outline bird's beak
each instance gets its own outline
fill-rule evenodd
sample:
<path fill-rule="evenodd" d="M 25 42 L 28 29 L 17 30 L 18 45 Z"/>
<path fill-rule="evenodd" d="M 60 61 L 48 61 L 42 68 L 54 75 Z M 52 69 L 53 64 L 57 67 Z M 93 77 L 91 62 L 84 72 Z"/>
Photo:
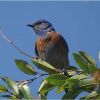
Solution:
<path fill-rule="evenodd" d="M 33 25 L 29 24 L 26 26 L 33 27 Z"/>

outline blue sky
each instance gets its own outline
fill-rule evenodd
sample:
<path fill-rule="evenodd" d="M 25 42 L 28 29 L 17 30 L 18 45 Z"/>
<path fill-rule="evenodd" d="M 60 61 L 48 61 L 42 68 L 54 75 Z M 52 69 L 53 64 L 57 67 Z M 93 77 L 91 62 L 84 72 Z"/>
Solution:
<path fill-rule="evenodd" d="M 76 65 L 74 61 L 72 56 L 72 52 L 77 52 L 80 50 L 86 51 L 88 53 L 96 60 L 97 64 L 100 64 L 98 61 L 98 53 L 100 49 L 100 42 L 99 44 L 100 38 L 100 2 L 92 2 L 88 1 L 80 2 L 31 2 L 33 1 L 27 2 L 29 1 L 23 2 L 9 2 L 5 1 L 7 2 L 0 2 L 0 27 L 3 31 L 5 35 L 9 37 L 18 47 L 32 56 L 35 56 L 34 47 L 36 36 L 35 32 L 30 28 L 25 25 L 30 24 L 37 20 L 42 18 L 46 19 L 52 23 L 56 30 L 58 32 L 64 36 L 69 45 L 69 50 L 70 50 L 69 54 L 70 64 L 72 65 Z M 16 66 L 14 62 L 14 59 L 22 59 L 28 61 L 31 65 L 32 63 L 29 58 L 26 57 L 22 55 L 4 40 L 0 37 L 0 75 L 8 76 L 14 80 L 20 80 L 32 78 L 32 76 L 29 76 L 21 72 Z M 32 89 L 33 93 L 33 95 L 36 95 L 36 92 L 40 83 L 41 79 L 39 79 L 30 85 Z M 55 95 L 55 91 L 53 91 L 49 94 L 49 98 L 52 97 L 59 98 L 63 95 L 62 94 L 58 95 Z"/>

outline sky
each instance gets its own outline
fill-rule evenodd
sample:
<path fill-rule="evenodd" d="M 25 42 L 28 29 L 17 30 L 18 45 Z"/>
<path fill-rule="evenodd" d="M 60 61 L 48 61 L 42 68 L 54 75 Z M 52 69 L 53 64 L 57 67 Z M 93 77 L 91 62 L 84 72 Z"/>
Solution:
<path fill-rule="evenodd" d="M 67 2 L 69 1 L 64 2 L 58 1 L 60 2 L 45 2 L 41 1 L 36 2 L 30 1 L 26 1 L 20 2 L 22 1 L 10 2 L 11 1 L 1 2 L 0 0 L 0 29 L 2 29 L 3 33 L 11 40 L 22 50 L 32 56 L 35 56 L 34 45 L 37 37 L 34 31 L 30 28 L 25 25 L 30 24 L 42 18 L 47 20 L 51 22 L 58 33 L 59 32 L 65 38 L 68 43 L 69 47 L 69 55 L 70 65 L 75 66 L 77 66 L 74 61 L 73 59 L 72 52 L 77 52 L 81 50 L 86 52 L 92 56 L 96 61 L 99 67 L 100 64 L 98 59 L 98 55 L 100 50 L 100 42 L 99 44 L 100 38 L 100 2 L 92 2 L 88 1 L 80 2 Z M 0 75 L 7 76 L 14 80 L 20 80 L 29 79 L 33 77 L 34 76 L 29 76 L 25 74 L 18 69 L 15 64 L 14 59 L 21 59 L 25 60 L 31 64 L 32 64 L 31 59 L 21 54 L 6 41 L 0 36 Z M 43 78 L 41 78 L 32 83 L 30 86 L 32 88 L 33 96 L 36 96 L 37 94 L 40 83 Z M 54 90 L 49 93 L 48 98 L 52 98 L 52 97 L 56 99 L 61 98 L 62 94 L 64 93 L 57 95 L 55 94 L 55 90 Z M 1 80 L 0 81 L 2 84 Z"/>

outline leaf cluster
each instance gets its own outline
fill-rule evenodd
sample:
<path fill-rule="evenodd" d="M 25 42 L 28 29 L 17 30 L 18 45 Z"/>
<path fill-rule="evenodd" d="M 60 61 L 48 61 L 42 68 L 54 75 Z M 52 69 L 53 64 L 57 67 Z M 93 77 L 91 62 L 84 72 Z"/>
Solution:
<path fill-rule="evenodd" d="M 41 83 L 40 82 L 40 86 L 38 90 L 39 95 L 39 99 L 47 99 L 48 93 L 55 88 L 56 88 L 56 94 L 59 94 L 66 90 L 65 94 L 62 97 L 62 99 L 74 99 L 83 92 L 87 92 L 89 93 L 85 96 L 80 98 L 81 99 L 100 99 L 100 85 L 99 87 L 100 81 L 100 70 L 97 66 L 96 62 L 95 61 L 91 56 L 86 53 L 82 51 L 77 52 L 79 53 L 73 53 L 73 57 L 75 61 L 75 62 L 78 66 L 79 67 L 70 66 L 66 66 L 70 69 L 64 71 L 56 69 L 56 68 L 46 62 L 41 60 L 42 59 L 32 58 L 31 60 L 35 66 L 45 72 L 41 74 L 36 71 L 34 67 L 27 62 L 23 60 L 19 59 L 16 59 L 15 62 L 18 68 L 24 73 L 28 75 L 34 76 L 34 78 L 32 79 L 21 81 L 14 81 L 11 79 L 7 77 L 2 77 L 1 75 L 1 78 L 4 82 L 7 85 L 0 85 L 0 91 L 1 95 L 3 92 L 3 96 L 2 94 L 1 97 L 5 97 L 11 99 L 32 99 L 34 98 L 32 94 L 31 90 L 29 86 L 30 83 L 35 82 L 33 81 L 40 77 L 45 76 Z M 68 74 L 65 74 L 66 73 Z"/>

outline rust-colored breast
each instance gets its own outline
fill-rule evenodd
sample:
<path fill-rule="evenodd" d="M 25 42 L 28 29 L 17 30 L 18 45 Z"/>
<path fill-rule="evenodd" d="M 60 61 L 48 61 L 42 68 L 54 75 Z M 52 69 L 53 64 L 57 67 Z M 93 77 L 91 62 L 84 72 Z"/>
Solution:
<path fill-rule="evenodd" d="M 38 53 L 44 53 L 45 51 L 45 49 L 48 44 L 51 40 L 52 38 L 53 37 L 49 36 L 45 38 L 40 37 L 38 38 L 37 38 L 36 42 L 36 46 L 38 51 Z"/>
<path fill-rule="evenodd" d="M 64 49 L 64 52 L 66 52 L 66 51 L 65 47 L 66 49 L 65 45 L 64 45 L 62 40 L 60 36 L 59 38 L 59 34 L 55 32 L 51 32 L 53 33 L 48 33 L 46 37 L 44 38 L 41 37 L 37 38 L 36 43 L 37 48 L 38 52 L 42 53 L 45 52 L 45 49 L 47 45 L 51 42 L 51 45 L 55 44 L 59 45 L 60 48 Z"/>

